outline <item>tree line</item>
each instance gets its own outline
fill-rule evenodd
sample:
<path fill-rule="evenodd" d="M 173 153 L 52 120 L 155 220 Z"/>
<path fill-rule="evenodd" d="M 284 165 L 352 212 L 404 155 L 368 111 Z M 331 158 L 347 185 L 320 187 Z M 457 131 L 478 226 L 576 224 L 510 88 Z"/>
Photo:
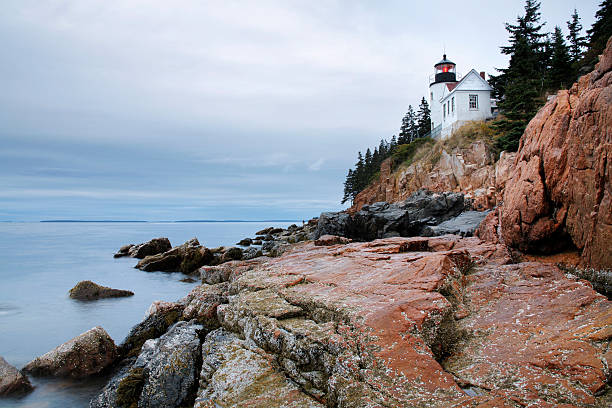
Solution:
<path fill-rule="evenodd" d="M 369 147 L 364 154 L 359 150 L 357 160 L 354 168 L 349 169 L 344 184 L 344 192 L 342 204 L 348 201 L 353 201 L 356 195 L 370 184 L 372 180 L 376 178 L 379 173 L 380 166 L 384 160 L 391 156 L 396 150 L 398 146 L 408 144 L 419 138 L 428 136 L 431 129 L 431 114 L 428 102 L 423 97 L 417 111 L 410 105 L 402 120 L 398 136 L 393 135 L 389 141 L 382 138 L 378 146 L 374 147 L 373 152 Z"/>
<path fill-rule="evenodd" d="M 543 31 L 545 23 L 541 22 L 540 2 L 533 0 L 525 0 L 524 15 L 518 16 L 514 24 L 506 23 L 505 27 L 509 34 L 509 45 L 501 47 L 501 52 L 510 57 L 508 68 L 498 69 L 499 75 L 491 76 L 490 82 L 494 90 L 494 96 L 500 100 L 498 104 L 502 117 L 493 124 L 499 135 L 497 142 L 501 150 L 517 151 L 521 137 L 528 123 L 546 101 L 546 96 L 571 86 L 579 76 L 592 70 L 612 33 L 612 0 L 604 0 L 599 6 L 593 26 L 584 35 L 578 12 L 575 8 L 566 22 L 568 33 L 565 37 L 560 26 L 555 26 L 553 32 L 547 33 Z"/>

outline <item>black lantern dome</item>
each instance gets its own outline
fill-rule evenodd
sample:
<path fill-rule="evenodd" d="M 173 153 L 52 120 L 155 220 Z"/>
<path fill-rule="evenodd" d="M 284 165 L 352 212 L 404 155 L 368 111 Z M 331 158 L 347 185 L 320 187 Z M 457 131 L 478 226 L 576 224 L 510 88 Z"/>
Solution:
<path fill-rule="evenodd" d="M 434 83 L 449 82 L 456 82 L 456 69 L 455 71 L 456 64 L 448 59 L 447 58 L 445 53 L 441 61 L 434 65 L 435 71 L 435 79 Z"/>

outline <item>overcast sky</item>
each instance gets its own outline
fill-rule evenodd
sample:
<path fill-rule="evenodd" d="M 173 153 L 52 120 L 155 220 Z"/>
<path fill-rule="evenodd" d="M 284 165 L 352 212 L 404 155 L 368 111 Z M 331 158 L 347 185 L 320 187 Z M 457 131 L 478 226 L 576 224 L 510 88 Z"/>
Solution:
<path fill-rule="evenodd" d="M 444 50 L 462 74 L 473 68 L 489 73 L 507 63 L 498 50 L 508 40 L 504 25 L 523 12 L 524 1 L 466 1 L 458 2 L 349 0 L 345 1 L 256 1 L 2 0 L 0 18 L 0 220 L 81 219 L 130 219 L 155 220 L 214 219 L 306 219 L 323 211 L 341 209 L 342 183 L 358 152 L 396 134 L 408 104 L 416 105 L 428 92 L 428 78 Z M 563 27 L 576 6 L 585 29 L 591 26 L 599 1 L 543 0 L 541 13 L 548 32 L 557 24 Z"/>

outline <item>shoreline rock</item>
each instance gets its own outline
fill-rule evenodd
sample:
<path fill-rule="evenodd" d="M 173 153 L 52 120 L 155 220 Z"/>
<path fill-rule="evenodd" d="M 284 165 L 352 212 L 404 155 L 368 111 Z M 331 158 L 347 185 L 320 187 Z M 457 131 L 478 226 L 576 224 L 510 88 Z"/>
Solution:
<path fill-rule="evenodd" d="M 147 256 L 154 255 L 165 252 L 171 249 L 172 247 L 168 238 L 163 237 L 161 238 L 154 238 L 147 242 L 135 245 L 133 244 L 129 244 L 121 247 L 117 253 L 113 256 L 116 258 L 129 256 L 130 257 L 141 259 Z"/>
<path fill-rule="evenodd" d="M 113 340 L 103 328 L 97 326 L 83 333 L 28 363 L 22 371 L 35 376 L 45 376 L 81 378 L 99 373 L 111 365 L 118 356 L 117 349 Z"/>
<path fill-rule="evenodd" d="M 78 283 L 69 291 L 69 297 L 73 299 L 84 300 L 95 300 L 104 298 L 127 297 L 135 295 L 132 291 L 115 289 L 99 285 L 91 281 L 87 280 L 88 281 L 82 281 Z"/>
<path fill-rule="evenodd" d="M 33 388 L 28 378 L 13 366 L 8 363 L 5 359 L 0 356 L 0 397 L 14 395 L 24 394 L 31 391 Z"/>

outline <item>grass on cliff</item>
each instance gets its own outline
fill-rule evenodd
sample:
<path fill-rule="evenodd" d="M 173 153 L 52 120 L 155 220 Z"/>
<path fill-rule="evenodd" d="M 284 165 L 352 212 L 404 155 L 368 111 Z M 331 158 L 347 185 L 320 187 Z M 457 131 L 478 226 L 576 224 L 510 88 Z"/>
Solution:
<path fill-rule="evenodd" d="M 496 146 L 496 139 L 497 135 L 495 130 L 489 123 L 481 121 L 472 121 L 463 125 L 452 134 L 448 139 L 438 141 L 428 138 L 420 138 L 408 144 L 398 146 L 392 156 L 392 170 L 394 171 L 400 167 L 407 167 L 414 163 L 420 162 L 426 171 L 430 171 L 439 161 L 443 150 L 449 153 L 456 149 L 464 149 L 469 147 L 473 143 L 479 141 L 483 142 L 494 155 L 496 161 L 500 152 Z"/>

